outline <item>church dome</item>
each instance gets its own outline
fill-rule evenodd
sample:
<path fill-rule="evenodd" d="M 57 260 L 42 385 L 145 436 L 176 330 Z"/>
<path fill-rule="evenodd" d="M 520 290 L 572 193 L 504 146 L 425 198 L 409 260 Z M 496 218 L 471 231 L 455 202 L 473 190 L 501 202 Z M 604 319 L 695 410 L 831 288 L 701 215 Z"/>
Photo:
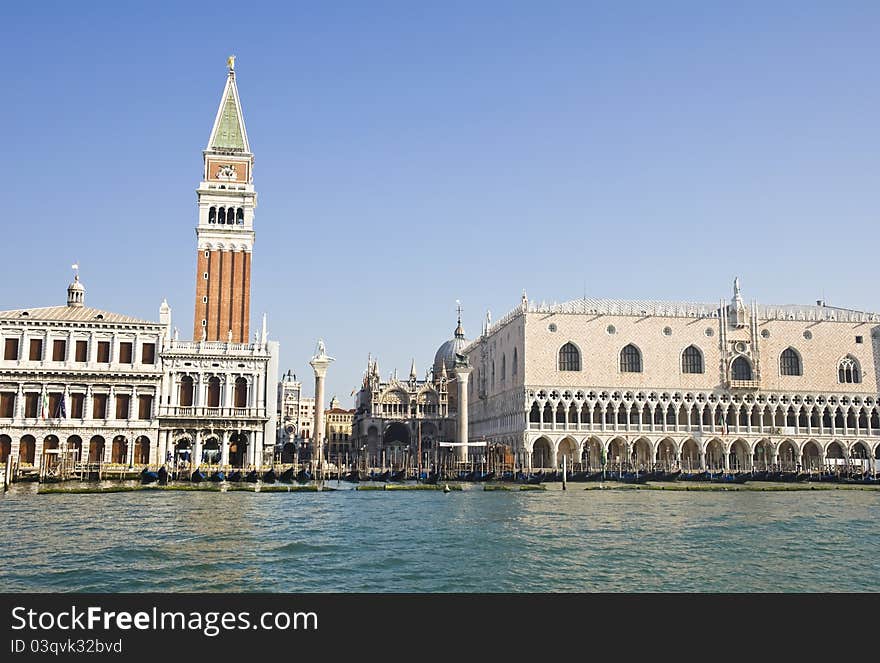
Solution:
<path fill-rule="evenodd" d="M 469 343 L 465 337 L 464 331 L 461 324 L 460 311 L 459 313 L 458 326 L 456 327 L 453 338 L 442 344 L 435 355 L 433 369 L 435 378 L 439 378 L 442 372 L 444 365 L 450 378 L 453 374 L 456 353 L 460 353 Z"/>

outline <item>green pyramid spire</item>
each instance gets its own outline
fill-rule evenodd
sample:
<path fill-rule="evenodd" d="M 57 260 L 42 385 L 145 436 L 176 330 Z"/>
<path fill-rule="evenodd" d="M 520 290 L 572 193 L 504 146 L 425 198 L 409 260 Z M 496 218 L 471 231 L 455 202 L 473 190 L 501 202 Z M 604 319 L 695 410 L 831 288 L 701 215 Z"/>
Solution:
<path fill-rule="evenodd" d="M 240 118 L 232 86 L 230 86 L 222 108 L 217 129 L 210 147 L 214 149 L 238 149 L 244 151 L 245 147 Z"/>

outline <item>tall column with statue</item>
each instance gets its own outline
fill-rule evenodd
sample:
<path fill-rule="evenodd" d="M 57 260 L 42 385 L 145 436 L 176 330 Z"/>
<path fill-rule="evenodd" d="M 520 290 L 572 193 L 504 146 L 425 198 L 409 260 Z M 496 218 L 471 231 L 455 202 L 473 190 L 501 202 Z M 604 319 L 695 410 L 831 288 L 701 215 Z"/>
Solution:
<path fill-rule="evenodd" d="M 457 450 L 458 461 L 467 462 L 468 458 L 468 380 L 473 368 L 469 365 L 467 357 L 456 352 L 454 368 L 458 388 L 457 439 L 458 445 Z"/>
<path fill-rule="evenodd" d="M 324 382 L 327 370 L 334 358 L 327 356 L 323 340 L 319 338 L 315 355 L 310 362 L 315 374 L 315 401 L 313 431 L 314 456 L 316 472 L 322 474 L 323 470 L 324 404 Z"/>

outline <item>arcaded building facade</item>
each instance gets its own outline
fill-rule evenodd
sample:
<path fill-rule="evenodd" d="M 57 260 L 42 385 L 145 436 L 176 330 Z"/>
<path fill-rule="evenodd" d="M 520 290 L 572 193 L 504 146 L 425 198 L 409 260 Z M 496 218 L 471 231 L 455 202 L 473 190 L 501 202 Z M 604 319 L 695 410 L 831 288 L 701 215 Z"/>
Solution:
<path fill-rule="evenodd" d="M 3 355 L 0 364 L 0 464 L 5 464 L 9 456 L 22 468 L 38 468 L 43 454 L 52 453 L 57 461 L 62 454 L 74 462 L 110 462 L 128 465 L 154 463 L 158 436 L 158 411 L 162 374 L 160 353 L 168 325 L 85 306 L 85 288 L 77 276 L 69 286 L 66 305 L 28 308 L 0 312 L 0 335 Z"/>
<path fill-rule="evenodd" d="M 772 305 L 746 304 L 736 280 L 732 299 L 715 303 L 632 301 L 584 298 L 552 306 L 530 303 L 524 293 L 520 306 L 485 331 L 464 350 L 474 368 L 469 399 L 470 436 L 509 446 L 522 466 L 559 468 L 563 458 L 598 469 L 604 460 L 610 467 L 666 467 L 749 470 L 772 466 L 800 471 L 849 466 L 872 469 L 880 452 L 880 407 L 877 363 L 880 358 L 880 316 L 876 314 L 824 305 Z"/>

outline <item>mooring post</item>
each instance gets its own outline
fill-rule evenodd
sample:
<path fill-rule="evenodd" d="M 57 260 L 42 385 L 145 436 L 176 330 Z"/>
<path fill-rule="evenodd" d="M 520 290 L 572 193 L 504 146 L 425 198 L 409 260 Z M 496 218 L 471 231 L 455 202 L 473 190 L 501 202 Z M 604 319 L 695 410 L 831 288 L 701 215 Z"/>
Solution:
<path fill-rule="evenodd" d="M 13 457 L 11 453 L 10 453 L 7 458 L 6 466 L 4 476 L 4 492 L 7 491 L 12 480 L 13 464 Z"/>
<path fill-rule="evenodd" d="M 567 490 L 567 468 L 566 457 L 567 456 L 563 455 L 563 464 L 562 487 L 563 490 Z"/>

